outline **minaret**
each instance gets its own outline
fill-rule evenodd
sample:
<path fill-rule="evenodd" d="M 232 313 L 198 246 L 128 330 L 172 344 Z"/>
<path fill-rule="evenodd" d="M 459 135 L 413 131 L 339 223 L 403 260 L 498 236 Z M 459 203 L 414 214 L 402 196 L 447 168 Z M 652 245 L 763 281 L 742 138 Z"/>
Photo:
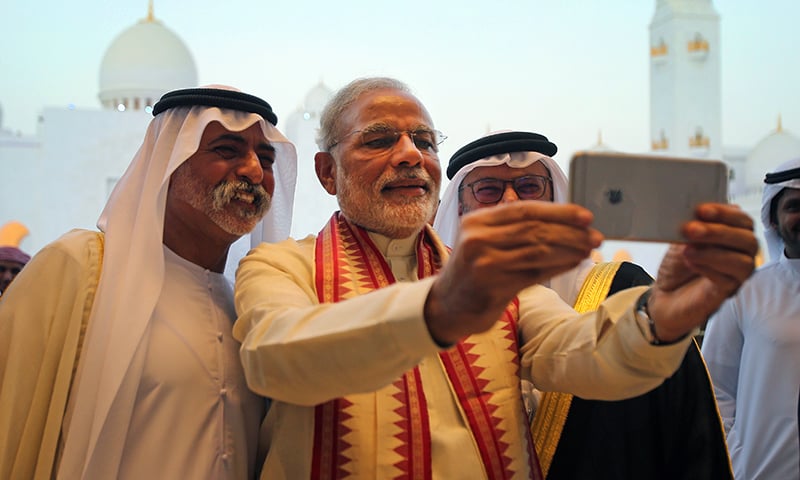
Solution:
<path fill-rule="evenodd" d="M 655 12 L 650 26 L 650 128 L 652 151 L 675 155 L 722 159 L 721 133 L 721 56 L 719 26 L 719 16 L 710 0 L 657 0 Z"/>
<path fill-rule="evenodd" d="M 282 130 L 295 146 L 298 160 L 294 207 L 291 234 L 292 238 L 303 238 L 311 233 L 316 233 L 323 224 L 329 219 L 332 212 L 338 210 L 336 197 L 329 195 L 321 186 L 316 174 L 314 156 L 319 150 L 315 141 L 322 111 L 333 95 L 333 91 L 320 79 L 318 83 L 310 89 L 301 105 L 284 120 Z"/>

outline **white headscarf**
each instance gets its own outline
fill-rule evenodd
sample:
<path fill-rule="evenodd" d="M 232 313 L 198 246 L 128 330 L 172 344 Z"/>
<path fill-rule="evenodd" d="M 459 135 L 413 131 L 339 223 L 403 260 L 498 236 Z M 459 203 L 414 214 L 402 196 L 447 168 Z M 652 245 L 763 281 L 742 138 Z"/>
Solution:
<path fill-rule="evenodd" d="M 164 283 L 163 227 L 168 184 L 171 174 L 197 150 L 204 130 L 209 123 L 217 121 L 230 131 L 242 131 L 257 123 L 261 126 L 266 138 L 276 148 L 276 159 L 273 167 L 275 186 L 271 207 L 262 224 L 268 239 L 281 240 L 289 235 L 296 175 L 296 148 L 270 123 L 257 114 L 205 106 L 174 107 L 161 113 L 151 121 L 142 145 L 112 193 L 97 224 L 105 234 L 103 267 L 70 400 L 72 414 L 58 477 L 65 479 L 92 478 L 116 478 L 142 371 L 149 322 Z M 212 86 L 207 88 L 236 90 L 229 87 Z"/>
<path fill-rule="evenodd" d="M 784 244 L 778 233 L 772 225 L 770 221 L 770 206 L 773 198 L 785 188 L 791 188 L 800 189 L 800 178 L 794 178 L 779 183 L 769 184 L 765 184 L 762 196 L 761 218 L 764 229 L 764 233 L 768 249 L 770 261 L 776 261 L 782 257 L 784 252 Z M 776 173 L 798 168 L 800 168 L 800 157 L 783 163 L 775 168 L 771 173 Z"/>
<path fill-rule="evenodd" d="M 487 167 L 505 164 L 513 168 L 525 168 L 536 162 L 541 162 L 549 171 L 552 179 L 553 195 L 553 203 L 566 203 L 568 199 L 568 180 L 566 175 L 555 160 L 548 156 L 537 152 L 514 152 L 498 154 L 478 160 L 464 166 L 455 174 L 445 190 L 434 220 L 434 228 L 446 245 L 453 246 L 460 230 L 460 217 L 458 213 L 458 189 L 469 172 L 479 167 Z M 553 278 L 548 282 L 548 286 L 556 291 L 568 304 L 572 305 L 585 277 L 594 264 L 590 259 L 586 259 L 578 267 Z M 493 132 L 488 135 L 493 135 L 500 132 Z"/>

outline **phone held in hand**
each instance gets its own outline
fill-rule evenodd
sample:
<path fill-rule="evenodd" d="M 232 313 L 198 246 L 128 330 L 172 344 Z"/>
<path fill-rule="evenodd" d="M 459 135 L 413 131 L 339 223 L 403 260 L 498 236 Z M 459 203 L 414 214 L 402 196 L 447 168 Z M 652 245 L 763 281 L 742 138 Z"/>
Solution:
<path fill-rule="evenodd" d="M 570 201 L 585 207 L 594 213 L 593 226 L 609 239 L 621 240 L 678 243 L 684 241 L 679 230 L 684 223 L 694 218 L 694 209 L 698 204 L 707 202 L 728 203 L 728 170 L 725 162 L 714 160 L 605 152 L 576 152 L 570 163 Z"/>

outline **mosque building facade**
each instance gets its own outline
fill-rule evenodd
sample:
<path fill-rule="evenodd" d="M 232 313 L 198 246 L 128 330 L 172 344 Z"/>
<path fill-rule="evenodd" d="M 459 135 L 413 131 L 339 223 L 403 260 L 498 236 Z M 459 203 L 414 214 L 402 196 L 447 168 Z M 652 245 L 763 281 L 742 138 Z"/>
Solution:
<path fill-rule="evenodd" d="M 0 161 L 3 165 L 5 185 L 15 187 L 0 189 L 0 225 L 18 220 L 30 231 L 19 246 L 31 254 L 72 228 L 93 228 L 111 191 L 138 148 L 151 118 L 151 107 L 165 91 L 198 85 L 197 70 L 191 52 L 181 39 L 153 15 L 152 2 L 147 16 L 118 35 L 109 46 L 100 64 L 98 110 L 46 108 L 41 112 L 35 136 L 19 136 L 4 128 L 0 109 Z M 788 158 L 800 156 L 800 140 L 778 124 L 776 129 L 752 148 L 722 146 L 721 82 L 719 16 L 710 0 L 657 0 L 650 27 L 650 153 L 699 158 L 722 158 L 730 167 L 730 200 L 740 204 L 758 222 L 763 174 Z M 292 236 L 298 238 L 317 231 L 337 207 L 335 199 L 321 188 L 314 172 L 315 135 L 321 111 L 333 92 L 320 80 L 289 115 L 281 118 L 280 128 L 297 147 L 299 164 Z M 632 259 L 654 273 L 648 259 L 660 259 L 660 252 L 647 245 L 616 245 L 623 242 L 609 242 L 602 255 L 612 259 L 615 250 L 630 249 Z M 243 239 L 233 250 L 246 251 L 249 240 Z M 600 139 L 592 149 L 609 149 Z"/>
<path fill-rule="evenodd" d="M 647 154 L 703 159 L 721 159 L 728 165 L 730 202 L 740 205 L 754 220 L 756 233 L 762 246 L 765 247 L 762 224 L 760 219 L 761 197 L 765 173 L 787 160 L 800 157 L 800 139 L 784 129 L 777 111 L 777 128 L 752 147 L 722 145 L 723 121 L 721 99 L 721 64 L 720 17 L 711 0 L 657 0 L 655 11 L 649 26 L 650 84 L 650 150 Z M 653 275 L 667 245 L 606 241 L 599 257 L 606 259 L 631 260 L 640 264 Z M 611 148 L 600 141 L 588 150 L 607 150 Z M 766 248 L 762 248 L 760 261 L 768 261 Z"/>
<path fill-rule="evenodd" d="M 73 228 L 95 229 L 97 220 L 112 190 L 138 149 L 152 116 L 152 106 L 165 93 L 174 89 L 198 87 L 197 69 L 190 51 L 177 35 L 154 16 L 151 1 L 147 16 L 123 31 L 111 42 L 100 63 L 98 99 L 101 109 L 44 108 L 39 117 L 36 133 L 30 136 L 18 135 L 3 127 L 0 108 L 0 162 L 3 166 L 5 184 L 15 187 L 0 189 L 0 239 L 12 239 L 25 251 L 32 254 Z M 314 139 L 321 111 L 334 92 L 320 81 L 309 92 L 301 105 L 285 119 L 281 118 L 280 129 L 295 143 L 300 161 L 298 167 L 298 181 L 292 237 L 301 237 L 315 233 L 337 207 L 335 197 L 328 195 L 320 186 L 314 170 L 313 158 L 316 148 Z M 226 271 L 230 276 L 235 269 L 235 262 L 250 249 L 250 240 L 246 235 L 232 246 Z"/>
<path fill-rule="evenodd" d="M 147 16 L 119 34 L 109 46 L 101 62 L 98 97 L 102 109 L 44 108 L 39 117 L 35 136 L 16 136 L 9 130 L 0 128 L 0 160 L 6 185 L 15 186 L 0 190 L 0 225 L 13 221 L 23 222 L 29 232 L 20 245 L 23 250 L 34 253 L 72 228 L 94 229 L 102 208 L 117 181 L 138 149 L 152 115 L 152 105 L 164 93 L 172 89 L 197 84 L 197 70 L 191 54 L 181 39 L 152 15 L 152 6 Z"/>
<path fill-rule="evenodd" d="M 721 159 L 729 166 L 729 200 L 739 205 L 753 218 L 760 243 L 764 247 L 763 227 L 760 219 L 761 199 L 764 175 L 788 159 L 800 157 L 800 139 L 782 128 L 780 112 L 776 112 L 777 128 L 752 147 L 722 145 L 723 117 L 721 107 L 721 66 L 720 17 L 710 0 L 657 0 L 655 13 L 650 25 L 650 117 L 651 147 L 653 151 L 676 156 Z M 762 260 L 768 260 L 766 248 L 762 248 Z"/>

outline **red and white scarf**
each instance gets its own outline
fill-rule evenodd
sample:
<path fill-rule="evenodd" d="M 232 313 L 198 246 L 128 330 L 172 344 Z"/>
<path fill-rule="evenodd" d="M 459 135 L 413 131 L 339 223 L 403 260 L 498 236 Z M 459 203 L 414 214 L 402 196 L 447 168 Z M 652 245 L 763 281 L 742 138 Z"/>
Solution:
<path fill-rule="evenodd" d="M 343 479 L 352 474 L 364 473 L 359 468 L 360 459 L 375 457 L 376 473 L 379 478 L 432 479 L 431 440 L 427 404 L 420 371 L 418 367 L 406 372 L 390 385 L 375 392 L 352 395 L 327 402 L 315 407 L 312 479 Z M 519 378 L 519 359 L 516 324 L 519 306 L 514 301 L 491 330 L 469 337 L 438 355 L 475 441 L 489 479 L 526 478 L 537 479 L 541 478 L 520 395 L 519 382 L 495 381 L 504 378 Z M 333 303 L 396 283 L 390 267 L 365 230 L 349 223 L 337 212 L 317 237 L 315 251 L 315 286 L 320 303 Z M 428 226 L 418 238 L 416 249 L 419 278 L 431 276 L 440 269 L 447 250 Z"/>

